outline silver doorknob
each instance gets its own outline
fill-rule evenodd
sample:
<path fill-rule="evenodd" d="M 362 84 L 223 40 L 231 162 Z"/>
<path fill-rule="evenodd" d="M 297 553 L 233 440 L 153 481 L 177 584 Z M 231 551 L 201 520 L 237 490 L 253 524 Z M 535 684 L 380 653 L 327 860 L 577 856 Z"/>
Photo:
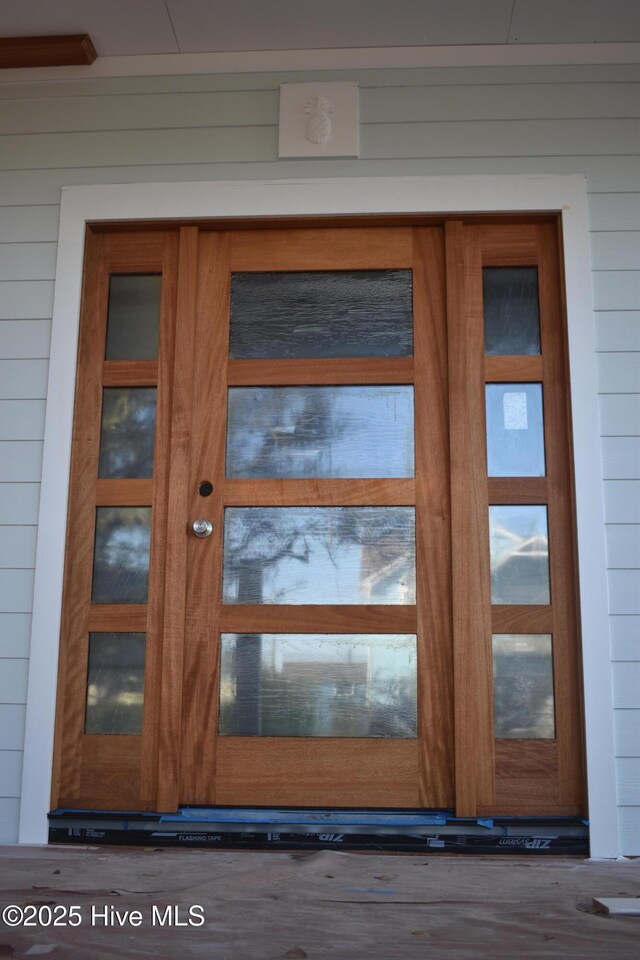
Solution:
<path fill-rule="evenodd" d="M 195 536 L 202 539 L 209 537 L 213 530 L 213 524 L 208 520 L 199 518 L 193 522 L 192 527 Z"/>

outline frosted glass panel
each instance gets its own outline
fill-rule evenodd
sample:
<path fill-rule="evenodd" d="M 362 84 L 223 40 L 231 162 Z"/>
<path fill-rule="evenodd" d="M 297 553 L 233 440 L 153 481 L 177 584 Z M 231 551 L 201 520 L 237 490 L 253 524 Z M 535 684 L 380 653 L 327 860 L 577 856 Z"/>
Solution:
<path fill-rule="evenodd" d="M 106 350 L 106 360 L 147 360 L 156 358 L 158 351 L 159 320 L 162 277 L 158 275 L 112 275 L 110 279 Z"/>
<path fill-rule="evenodd" d="M 545 634 L 495 634 L 493 638 L 494 734 L 498 738 L 553 738 L 555 734 L 552 650 L 552 637 Z"/>
<path fill-rule="evenodd" d="M 417 736 L 416 703 L 416 635 L 339 635 L 223 634 L 222 639 L 219 733 L 228 736 L 253 736 L 413 738 Z"/>
<path fill-rule="evenodd" d="M 141 734 L 142 727 L 146 635 L 142 633 L 92 633 L 89 637 L 89 649 L 85 733 L 90 734 Z"/>
<path fill-rule="evenodd" d="M 531 355 L 540 353 L 540 340 L 538 290 L 538 273 L 536 267 L 484 267 L 483 272 L 483 289 L 485 344 L 485 352 L 489 355 Z"/>
<path fill-rule="evenodd" d="M 546 604 L 550 603 L 548 555 L 547 510 L 545 506 L 528 506 L 503 505 L 489 507 L 492 604 Z"/>
<path fill-rule="evenodd" d="M 544 476 L 545 470 L 543 414 L 541 384 L 514 383 L 506 384 L 486 385 L 486 413 L 488 468 L 488 476 Z"/>
<path fill-rule="evenodd" d="M 151 507 L 98 507 L 96 511 L 96 523 L 92 603 L 145 603 L 147 597 L 151 511 Z"/>
<path fill-rule="evenodd" d="M 398 357 L 412 355 L 412 275 L 410 270 L 375 270 L 371 271 L 338 271 L 237 273 L 232 276 L 231 298 L 230 357 L 235 358 L 302 358 L 325 357 Z"/>
<path fill-rule="evenodd" d="M 325 478 L 410 477 L 414 476 L 413 388 L 409 386 L 330 386 L 322 387 L 232 388 L 228 396 L 227 477 L 321 477 Z"/>
<path fill-rule="evenodd" d="M 156 387 L 144 388 L 107 388 L 103 390 L 102 424 L 100 448 L 99 477 L 104 478 L 144 478 L 152 476 L 154 451 L 156 411 Z"/>
<path fill-rule="evenodd" d="M 223 599 L 225 603 L 253 604 L 415 604 L 415 510 L 411 507 L 268 507 L 264 508 L 229 508 L 225 509 Z"/>

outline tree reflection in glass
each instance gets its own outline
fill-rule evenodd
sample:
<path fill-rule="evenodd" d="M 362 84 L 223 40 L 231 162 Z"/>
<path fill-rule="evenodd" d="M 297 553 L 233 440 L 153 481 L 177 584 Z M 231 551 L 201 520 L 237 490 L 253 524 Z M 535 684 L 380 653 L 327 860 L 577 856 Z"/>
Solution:
<path fill-rule="evenodd" d="M 225 513 L 223 599 L 225 603 L 259 604 L 415 604 L 415 509 L 410 507 L 266 507 L 262 508 L 226 508 Z"/>
<path fill-rule="evenodd" d="M 531 505 L 498 505 L 489 507 L 491 575 L 491 598 L 493 604 L 546 604 L 550 603 L 547 515 L 547 506 Z"/>
<path fill-rule="evenodd" d="M 328 478 L 409 477 L 414 476 L 414 445 L 413 390 L 412 386 L 341 386 L 313 387 L 230 388 L 228 396 L 227 477 L 291 478 L 320 477 Z"/>
<path fill-rule="evenodd" d="M 92 603 L 145 603 L 147 599 L 151 511 L 151 507 L 98 507 L 96 511 L 96 524 L 92 599 Z"/>
<path fill-rule="evenodd" d="M 156 388 L 104 388 L 103 395 L 99 472 L 99 478 L 145 478 L 153 476 L 153 468 L 156 410 Z"/>
<path fill-rule="evenodd" d="M 494 721 L 494 733 L 496 738 L 553 738 L 555 734 L 552 647 L 551 634 L 494 634 L 493 639 Z"/>

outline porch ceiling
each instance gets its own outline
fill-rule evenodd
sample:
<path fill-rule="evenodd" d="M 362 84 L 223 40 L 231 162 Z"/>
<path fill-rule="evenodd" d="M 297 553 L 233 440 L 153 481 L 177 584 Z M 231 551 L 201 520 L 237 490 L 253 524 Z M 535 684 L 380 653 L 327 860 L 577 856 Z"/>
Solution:
<path fill-rule="evenodd" d="M 20 5 L 1 0 L 2 16 L 0 36 L 7 37 L 89 33 L 99 56 L 302 49 L 460 45 L 480 44 L 601 43 L 640 41 L 640 4 L 633 0 L 392 0 L 276 0 L 270 4 L 262 0 L 122 0 L 28 0 Z"/>

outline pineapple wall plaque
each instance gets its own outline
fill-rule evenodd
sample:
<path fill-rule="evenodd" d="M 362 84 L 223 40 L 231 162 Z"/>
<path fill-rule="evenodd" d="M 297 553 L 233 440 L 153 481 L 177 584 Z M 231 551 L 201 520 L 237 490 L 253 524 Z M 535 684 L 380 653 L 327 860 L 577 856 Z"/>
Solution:
<path fill-rule="evenodd" d="M 336 157 L 357 157 L 359 153 L 359 92 L 357 83 L 349 82 L 282 84 L 280 88 L 279 157 L 313 157 L 317 158 Z"/>

